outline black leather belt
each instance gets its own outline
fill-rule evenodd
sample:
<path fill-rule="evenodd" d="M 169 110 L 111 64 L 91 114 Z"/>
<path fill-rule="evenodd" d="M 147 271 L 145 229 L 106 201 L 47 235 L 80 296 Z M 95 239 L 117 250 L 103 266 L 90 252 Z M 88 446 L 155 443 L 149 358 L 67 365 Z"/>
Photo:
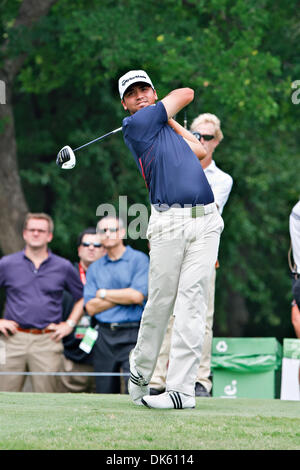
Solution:
<path fill-rule="evenodd" d="M 140 322 L 133 322 L 115 323 L 105 323 L 99 322 L 99 326 L 102 327 L 109 329 L 113 331 L 115 330 L 133 328 L 137 328 L 140 326 Z"/>

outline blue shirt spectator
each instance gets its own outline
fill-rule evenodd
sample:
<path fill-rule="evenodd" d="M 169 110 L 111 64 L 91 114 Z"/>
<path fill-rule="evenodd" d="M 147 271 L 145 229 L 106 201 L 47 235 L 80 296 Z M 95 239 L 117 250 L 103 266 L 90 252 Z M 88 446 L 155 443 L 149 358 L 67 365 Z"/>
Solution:
<path fill-rule="evenodd" d="M 149 259 L 147 255 L 128 246 L 120 259 L 112 260 L 107 254 L 90 265 L 87 271 L 87 281 L 84 287 L 84 300 L 85 304 L 91 299 L 96 297 L 96 293 L 98 289 L 121 289 L 130 287 L 142 293 L 146 299 L 148 292 L 148 279 Z M 96 320 L 101 323 L 111 323 L 136 322 L 140 321 L 143 310 L 143 305 L 135 304 L 125 305 L 117 304 L 116 306 L 95 315 Z"/>
<path fill-rule="evenodd" d="M 95 328 L 99 331 L 93 349 L 93 364 L 96 372 L 116 372 L 121 371 L 125 374 L 129 374 L 129 355 L 136 343 L 145 301 L 148 295 L 148 279 L 149 259 L 147 255 L 128 246 L 123 245 L 126 234 L 126 229 L 122 220 L 115 217 L 106 216 L 97 223 L 97 232 L 100 236 L 101 244 L 106 251 L 106 255 L 97 260 L 88 267 L 84 289 L 84 299 L 86 310 L 96 323 Z M 121 389 L 120 377 L 106 376 L 96 376 L 96 393 L 120 393 Z M 128 376 L 124 375 L 125 392 L 128 390 Z"/>

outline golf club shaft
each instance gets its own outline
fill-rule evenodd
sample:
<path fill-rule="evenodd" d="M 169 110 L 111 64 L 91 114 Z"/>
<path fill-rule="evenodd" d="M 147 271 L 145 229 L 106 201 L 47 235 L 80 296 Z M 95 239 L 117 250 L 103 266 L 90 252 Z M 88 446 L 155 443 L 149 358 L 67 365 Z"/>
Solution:
<path fill-rule="evenodd" d="M 108 133 L 93 140 L 73 150 L 73 152 L 77 152 L 76 151 L 81 149 L 95 142 L 103 139 L 108 136 L 121 131 L 122 129 L 122 127 L 119 128 L 114 130 Z"/>

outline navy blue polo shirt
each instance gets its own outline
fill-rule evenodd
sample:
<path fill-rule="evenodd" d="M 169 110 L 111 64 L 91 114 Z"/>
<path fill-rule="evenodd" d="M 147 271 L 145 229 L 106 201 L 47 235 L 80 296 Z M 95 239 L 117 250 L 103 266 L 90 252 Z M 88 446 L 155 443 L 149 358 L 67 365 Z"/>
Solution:
<path fill-rule="evenodd" d="M 155 205 L 166 204 L 170 206 L 175 204 L 183 207 L 187 205 L 208 204 L 214 202 L 214 197 L 199 160 L 184 139 L 169 126 L 167 113 L 163 104 L 160 100 L 158 103 L 144 108 L 123 120 L 123 131 L 124 141 L 132 153 L 149 191 L 150 202 Z"/>
<path fill-rule="evenodd" d="M 146 299 L 148 292 L 148 281 L 149 257 L 145 254 L 128 246 L 120 259 L 112 260 L 106 255 L 92 263 L 88 268 L 86 276 L 86 283 L 84 287 L 84 301 L 85 305 L 89 300 L 95 298 L 97 290 L 101 288 L 106 289 L 117 289 L 132 288 L 142 293 Z M 128 305 L 123 305 L 119 304 L 114 307 L 104 311 L 94 316 L 98 322 L 109 323 L 137 322 L 141 320 L 144 305 L 138 305 L 134 304 Z"/>
<path fill-rule="evenodd" d="M 54 254 L 48 249 L 48 257 L 42 263 L 37 270 L 31 260 L 26 256 L 25 251 L 21 251 L 2 257 L 0 261 L 0 287 L 4 287 L 6 291 L 6 303 L 4 313 L 4 319 L 13 320 L 19 324 L 22 328 L 34 328 L 43 329 L 51 323 L 58 323 L 62 321 L 62 301 L 64 289 L 68 290 L 76 301 L 83 297 L 83 287 L 78 273 L 70 262 L 66 259 Z"/>

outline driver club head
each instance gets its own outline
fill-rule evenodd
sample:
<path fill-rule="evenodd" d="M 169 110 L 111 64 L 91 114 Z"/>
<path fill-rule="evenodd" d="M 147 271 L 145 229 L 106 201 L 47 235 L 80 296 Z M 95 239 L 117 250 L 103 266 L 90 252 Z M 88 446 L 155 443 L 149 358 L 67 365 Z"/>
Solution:
<path fill-rule="evenodd" d="M 57 156 L 56 163 L 57 165 L 63 169 L 70 169 L 74 168 L 76 164 L 76 160 L 75 155 L 72 149 L 68 146 L 64 146 L 59 152 Z"/>

